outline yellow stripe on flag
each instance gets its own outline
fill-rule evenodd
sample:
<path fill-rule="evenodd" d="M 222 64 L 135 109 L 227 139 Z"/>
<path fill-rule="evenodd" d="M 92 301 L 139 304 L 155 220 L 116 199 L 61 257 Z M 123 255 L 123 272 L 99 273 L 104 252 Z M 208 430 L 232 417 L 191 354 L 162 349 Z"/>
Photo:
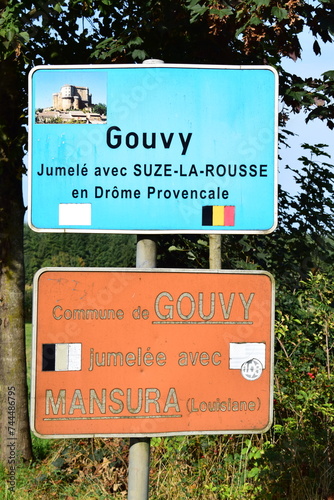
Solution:
<path fill-rule="evenodd" d="M 212 225 L 215 226 L 223 226 L 224 224 L 224 211 L 225 207 L 223 206 L 213 206 L 213 212 Z"/>

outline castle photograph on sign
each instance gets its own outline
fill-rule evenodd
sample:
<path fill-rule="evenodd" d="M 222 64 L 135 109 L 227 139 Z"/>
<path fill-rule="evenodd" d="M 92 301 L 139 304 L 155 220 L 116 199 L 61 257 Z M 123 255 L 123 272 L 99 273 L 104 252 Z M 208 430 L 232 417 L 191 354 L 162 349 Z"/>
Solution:
<path fill-rule="evenodd" d="M 74 81 L 78 81 L 78 75 L 73 72 L 66 71 L 66 74 L 58 74 L 56 81 L 53 80 L 40 82 L 41 88 L 37 90 L 36 94 L 35 117 L 35 124 L 105 124 L 107 120 L 106 89 L 106 80 L 103 79 L 105 83 L 104 88 L 93 81 L 90 75 L 85 78 L 86 75 L 80 75 L 80 80 L 86 85 L 77 85 L 64 82 L 64 79 Z M 97 93 L 95 91 L 97 86 Z M 63 82 L 59 79 L 62 78 Z"/>

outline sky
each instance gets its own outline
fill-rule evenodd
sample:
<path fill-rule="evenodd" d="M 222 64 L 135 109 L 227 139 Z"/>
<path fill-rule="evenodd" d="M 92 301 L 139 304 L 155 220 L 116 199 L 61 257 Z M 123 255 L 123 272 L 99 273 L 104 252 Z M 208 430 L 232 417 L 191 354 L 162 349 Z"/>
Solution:
<path fill-rule="evenodd" d="M 325 124 L 319 120 L 311 121 L 305 124 L 305 113 L 291 114 L 290 119 L 287 123 L 286 128 L 292 131 L 297 135 L 288 139 L 290 148 L 282 147 L 280 153 L 282 159 L 279 163 L 279 183 L 281 183 L 284 189 L 292 194 L 296 194 L 297 188 L 291 174 L 284 168 L 287 163 L 291 167 L 296 167 L 300 165 L 298 158 L 305 154 L 305 150 L 301 148 L 301 144 L 306 143 L 313 145 L 321 143 L 329 145 L 326 149 L 327 153 L 331 155 L 331 160 L 323 156 L 323 161 L 332 161 L 334 164 L 334 130 L 331 131 Z M 325 71 L 334 70 L 334 43 L 321 43 L 318 39 L 321 49 L 321 55 L 316 56 L 312 49 L 314 38 L 309 32 L 305 32 L 300 37 L 300 43 L 303 48 L 302 59 L 295 62 L 291 59 L 286 58 L 282 66 L 288 71 L 302 77 L 320 77 Z"/>
<path fill-rule="evenodd" d="M 52 106 L 52 94 L 55 93 L 60 92 L 62 86 L 68 84 L 78 86 L 88 87 L 91 95 L 92 93 L 92 101 L 94 105 L 99 103 L 106 104 L 106 79 L 100 71 L 99 75 L 99 79 L 97 79 L 92 71 L 86 70 L 79 70 L 63 68 L 63 69 L 46 70 L 40 69 L 34 72 L 33 73 L 33 87 L 34 89 L 38 88 L 38 92 L 36 92 L 35 102 L 36 108 L 46 108 Z"/>

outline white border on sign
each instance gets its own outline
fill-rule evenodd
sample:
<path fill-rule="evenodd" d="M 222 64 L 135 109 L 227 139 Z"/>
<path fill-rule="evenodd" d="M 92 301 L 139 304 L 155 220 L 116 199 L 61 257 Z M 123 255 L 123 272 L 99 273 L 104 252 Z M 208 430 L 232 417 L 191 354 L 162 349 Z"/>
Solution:
<path fill-rule="evenodd" d="M 28 80 L 28 224 L 31 229 L 37 232 L 54 233 L 62 233 L 67 232 L 78 233 L 149 234 L 249 234 L 270 234 L 276 229 L 278 221 L 278 105 L 279 91 L 278 74 L 275 68 L 268 65 L 228 65 L 184 64 L 162 63 L 164 62 L 155 59 L 146 61 L 142 64 L 88 65 L 44 65 L 37 66 L 30 70 Z M 264 230 L 247 230 L 215 229 L 211 227 L 208 229 L 162 229 L 95 229 L 87 227 L 67 228 L 36 228 L 32 222 L 32 179 L 31 170 L 32 160 L 31 156 L 32 152 L 32 129 L 34 114 L 32 107 L 32 78 L 34 73 L 39 70 L 65 70 L 105 69 L 103 70 L 123 68 L 124 69 L 129 68 L 138 70 L 144 67 L 148 68 L 153 67 L 169 68 L 210 69 L 269 70 L 275 75 L 275 96 L 274 115 L 275 119 L 274 164 L 274 222 L 271 228 Z"/>

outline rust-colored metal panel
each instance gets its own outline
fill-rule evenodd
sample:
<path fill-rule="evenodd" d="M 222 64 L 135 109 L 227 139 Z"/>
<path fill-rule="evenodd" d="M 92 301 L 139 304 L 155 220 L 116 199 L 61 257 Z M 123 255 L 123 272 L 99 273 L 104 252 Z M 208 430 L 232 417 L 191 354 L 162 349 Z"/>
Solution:
<path fill-rule="evenodd" d="M 44 437 L 112 436 L 141 436 L 264 432 L 271 424 L 272 417 L 274 285 L 271 275 L 263 272 L 164 270 L 50 268 L 39 271 L 35 278 L 35 289 L 33 337 L 32 402 L 31 415 L 33 432 Z"/>

